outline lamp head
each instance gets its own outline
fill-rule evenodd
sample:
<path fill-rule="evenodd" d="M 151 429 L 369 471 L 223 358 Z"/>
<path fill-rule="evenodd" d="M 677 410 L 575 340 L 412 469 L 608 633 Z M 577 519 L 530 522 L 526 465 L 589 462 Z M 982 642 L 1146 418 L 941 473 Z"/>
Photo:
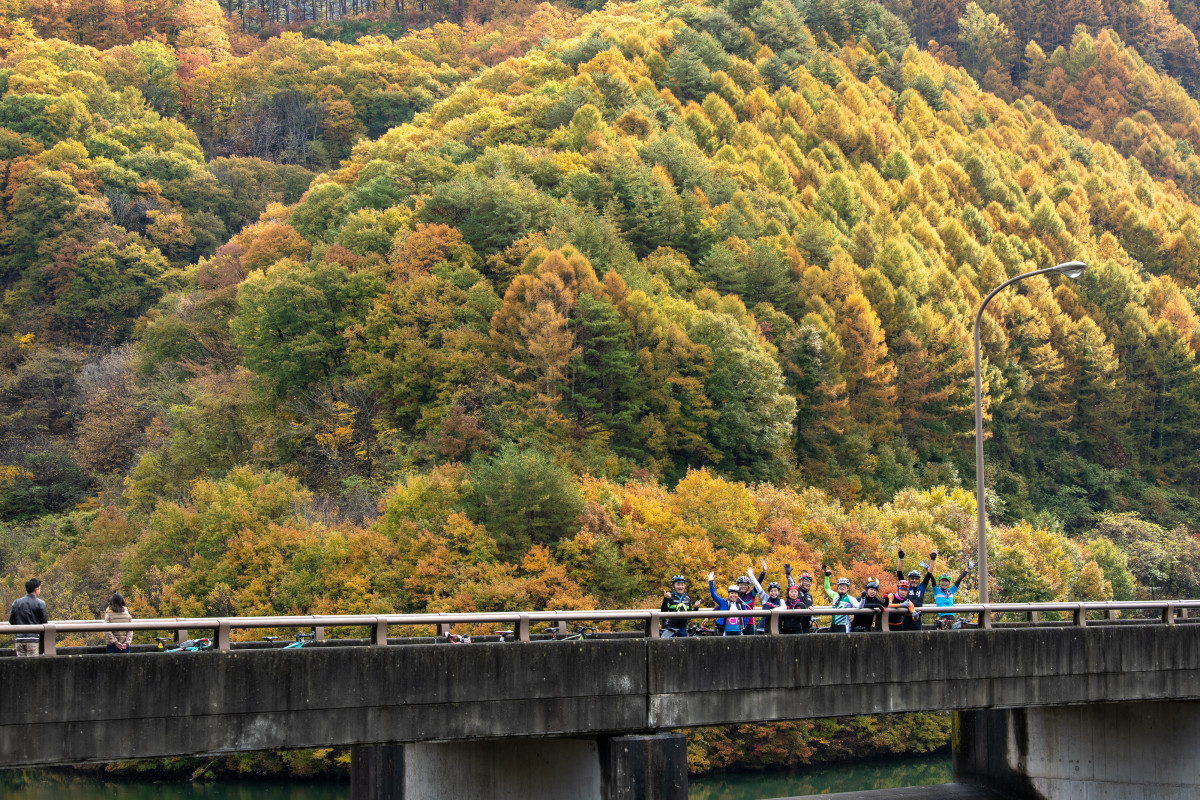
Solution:
<path fill-rule="evenodd" d="M 1087 266 L 1086 262 L 1076 261 L 1071 261 L 1056 266 L 1056 270 L 1067 277 L 1072 279 L 1076 279 L 1080 277 Z"/>

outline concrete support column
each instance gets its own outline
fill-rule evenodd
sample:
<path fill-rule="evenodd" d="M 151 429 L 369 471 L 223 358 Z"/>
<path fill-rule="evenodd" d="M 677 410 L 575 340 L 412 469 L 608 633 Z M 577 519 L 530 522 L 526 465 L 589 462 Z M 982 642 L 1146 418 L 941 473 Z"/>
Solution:
<path fill-rule="evenodd" d="M 351 754 L 351 800 L 424 800 L 428 798 L 453 797 L 457 800 L 554 800 L 565 797 L 580 800 L 687 800 L 686 737 L 676 734 L 568 739 L 518 739 L 354 747 Z"/>
<path fill-rule="evenodd" d="M 686 735 L 681 734 L 658 734 L 654 735 L 608 737 L 600 740 L 600 760 L 603 782 L 603 800 L 687 800 L 688 786 Z"/>
<path fill-rule="evenodd" d="M 1169 701 L 1092 704 L 1088 705 L 956 712 L 954 731 L 954 766 L 956 782 L 989 786 L 1011 800 L 1181 800 L 1200 796 L 1200 759 L 1195 755 L 1200 743 L 1200 701 Z"/>
<path fill-rule="evenodd" d="M 359 745 L 351 749 L 351 800 L 399 800 L 403 797 L 404 781 L 405 745 Z"/>

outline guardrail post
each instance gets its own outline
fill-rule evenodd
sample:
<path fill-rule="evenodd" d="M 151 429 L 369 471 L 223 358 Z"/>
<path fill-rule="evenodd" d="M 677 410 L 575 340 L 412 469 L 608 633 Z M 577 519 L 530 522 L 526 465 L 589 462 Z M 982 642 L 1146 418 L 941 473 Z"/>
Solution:
<path fill-rule="evenodd" d="M 437 623 L 437 635 L 440 637 L 448 637 L 450 634 L 450 623 Z"/>
<path fill-rule="evenodd" d="M 219 620 L 216 631 L 216 650 L 223 652 L 227 652 L 231 649 L 230 638 L 230 630 L 231 626 L 229 620 Z"/>
<path fill-rule="evenodd" d="M 52 656 L 56 655 L 56 626 L 52 624 L 46 624 L 39 636 L 40 651 L 42 655 L 48 656 Z"/>
<path fill-rule="evenodd" d="M 520 614 L 518 618 L 515 634 L 516 641 L 525 642 L 530 642 L 530 619 L 528 614 Z"/>
<path fill-rule="evenodd" d="M 566 636 L 570 634 L 568 622 L 564 619 L 560 619 L 558 622 L 558 636 Z"/>
<path fill-rule="evenodd" d="M 1175 607 L 1173 603 L 1168 603 L 1163 611 L 1162 618 L 1163 624 L 1170 625 L 1175 625 Z"/>
<path fill-rule="evenodd" d="M 1034 623 L 1038 623 L 1040 620 L 1040 614 L 1037 610 L 1032 610 L 1027 612 L 1027 622 Z"/>
<path fill-rule="evenodd" d="M 313 626 L 313 641 L 317 642 L 321 642 L 325 641 L 325 630 L 323 626 Z"/>
<path fill-rule="evenodd" d="M 657 611 L 652 611 L 646 625 L 646 637 L 650 639 L 661 639 L 661 612 Z"/>
<path fill-rule="evenodd" d="M 1073 624 L 1078 627 L 1086 627 L 1087 623 L 1086 614 L 1087 613 L 1086 608 L 1083 604 L 1078 604 L 1076 608 L 1072 611 L 1073 617 Z"/>
<path fill-rule="evenodd" d="M 188 640 L 189 636 L 186 627 L 181 629 L 177 629 L 173 632 L 175 644 L 179 645 Z"/>
<path fill-rule="evenodd" d="M 1117 613 L 1116 609 L 1110 608 L 1105 609 L 1105 619 L 1108 621 L 1117 621 Z"/>
<path fill-rule="evenodd" d="M 890 632 L 891 628 L 890 623 L 890 609 L 885 607 L 885 608 L 880 609 L 879 614 L 881 621 L 881 626 L 880 630 L 884 632 Z"/>
<path fill-rule="evenodd" d="M 386 618 L 381 617 L 377 617 L 373 627 L 373 645 L 376 646 L 386 647 L 388 644 L 388 639 L 387 630 L 388 626 Z"/>
<path fill-rule="evenodd" d="M 770 635 L 780 635 L 781 630 L 780 617 L 780 612 L 778 608 L 771 610 L 770 614 L 767 621 L 766 632 Z"/>
<path fill-rule="evenodd" d="M 1186 620 L 1190 618 L 1190 609 L 1187 607 L 1183 607 L 1179 609 L 1179 615 L 1181 619 Z"/>
<path fill-rule="evenodd" d="M 993 626 L 992 622 L 991 612 L 985 609 L 979 613 L 979 628 L 991 630 Z"/>

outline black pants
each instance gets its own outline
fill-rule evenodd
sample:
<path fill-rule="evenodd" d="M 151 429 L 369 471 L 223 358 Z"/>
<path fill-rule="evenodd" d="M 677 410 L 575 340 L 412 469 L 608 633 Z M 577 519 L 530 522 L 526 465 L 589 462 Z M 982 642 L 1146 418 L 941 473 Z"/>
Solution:
<path fill-rule="evenodd" d="M 847 624 L 843 624 L 839 625 L 833 625 L 829 628 L 829 632 L 833 632 L 848 633 L 849 629 Z"/>

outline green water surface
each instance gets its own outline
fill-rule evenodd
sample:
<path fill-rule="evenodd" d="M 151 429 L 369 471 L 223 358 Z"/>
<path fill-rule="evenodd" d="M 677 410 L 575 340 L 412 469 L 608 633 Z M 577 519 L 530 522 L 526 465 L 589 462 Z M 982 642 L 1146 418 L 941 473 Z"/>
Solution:
<path fill-rule="evenodd" d="M 729 773 L 710 776 L 693 776 L 689 782 L 689 800 L 762 800 L 786 797 L 949 783 L 953 781 L 950 754 L 843 763 L 783 770 L 747 773 Z"/>
<path fill-rule="evenodd" d="M 6 800 L 212 800 L 350 800 L 348 782 L 300 781 L 220 781 L 196 783 L 173 780 L 150 780 L 134 778 L 106 779 L 67 772 L 0 771 L 0 796 Z M 857 762 L 784 770 L 691 777 L 688 800 L 762 800 L 789 796 L 947 783 L 952 780 L 949 754 L 933 756 Z"/>

